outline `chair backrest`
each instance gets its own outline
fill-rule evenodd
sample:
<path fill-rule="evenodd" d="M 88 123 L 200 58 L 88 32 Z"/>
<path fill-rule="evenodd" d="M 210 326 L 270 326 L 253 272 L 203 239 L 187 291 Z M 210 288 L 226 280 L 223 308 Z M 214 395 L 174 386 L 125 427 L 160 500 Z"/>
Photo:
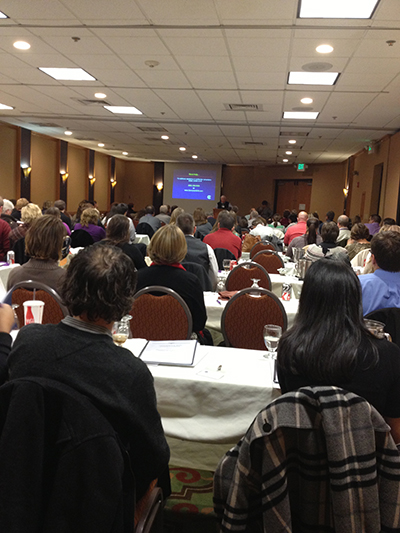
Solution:
<path fill-rule="evenodd" d="M 25 252 L 25 237 L 21 237 L 23 238 L 17 240 L 14 244 L 12 248 L 15 254 L 15 262 L 21 265 L 26 263 L 29 259 Z"/>
<path fill-rule="evenodd" d="M 163 511 L 164 507 L 162 490 L 158 487 L 154 487 L 151 492 L 148 498 L 144 509 L 137 524 L 133 533 L 163 533 Z"/>
<path fill-rule="evenodd" d="M 214 249 L 215 256 L 217 260 L 219 270 L 223 270 L 223 261 L 224 259 L 228 259 L 236 261 L 236 257 L 235 256 L 231 251 L 224 248 L 218 248 Z"/>
<path fill-rule="evenodd" d="M 150 239 L 154 235 L 155 231 L 154 230 L 150 224 L 143 222 L 142 222 L 138 224 L 136 228 L 136 233 L 139 234 L 144 234 L 148 235 Z"/>
<path fill-rule="evenodd" d="M 384 308 L 382 309 L 376 310 L 368 314 L 364 318 L 381 322 L 385 324 L 385 332 L 389 333 L 392 339 L 392 342 L 396 344 L 400 347 L 400 308 Z"/>
<path fill-rule="evenodd" d="M 305 387 L 277 398 L 259 413 L 242 439 L 220 462 L 214 477 L 214 501 L 216 514 L 222 519 L 221 531 L 252 531 L 331 532 L 342 533 L 353 532 L 394 531 L 399 528 L 400 457 L 388 427 L 383 418 L 365 399 L 336 387 Z"/>
<path fill-rule="evenodd" d="M 187 261 L 183 261 L 182 266 L 188 271 L 196 275 L 200 282 L 203 291 L 211 291 L 213 290 L 211 281 L 209 275 L 203 265 L 193 262 Z"/>
<path fill-rule="evenodd" d="M 73 248 L 82 247 L 86 247 L 92 245 L 94 242 L 93 238 L 88 232 L 83 229 L 77 229 L 79 230 L 74 230 L 71 234 L 71 247 Z"/>
<path fill-rule="evenodd" d="M 261 289 L 243 289 L 230 299 L 222 313 L 221 324 L 225 345 L 234 347 L 261 350 L 265 349 L 263 334 L 263 327 L 267 324 L 273 324 L 281 326 L 283 333 L 287 327 L 287 316 L 284 308 L 278 297 L 268 290 L 260 288 Z M 252 296 L 257 293 L 259 296 Z"/>
<path fill-rule="evenodd" d="M 258 252 L 266 250 L 276 251 L 276 250 L 275 246 L 271 243 L 265 242 L 266 241 L 262 241 L 257 243 L 251 248 L 250 253 L 250 258 L 252 259 Z"/>
<path fill-rule="evenodd" d="M 277 252 L 275 252 L 268 250 L 257 252 L 252 259 L 252 260 L 262 265 L 269 274 L 277 274 L 279 273 L 278 269 L 283 268 L 284 264 L 282 259 Z"/>
<path fill-rule="evenodd" d="M 58 324 L 63 318 L 69 314 L 67 309 L 64 305 L 59 295 L 55 290 L 43 283 L 30 280 L 25 280 L 17 283 L 9 290 L 4 299 L 5 302 L 10 302 L 19 306 L 15 309 L 19 322 L 21 328 L 24 324 L 24 317 L 23 302 L 30 300 L 40 300 L 45 303 L 43 313 L 42 324 Z"/>
<path fill-rule="evenodd" d="M 260 264 L 250 261 L 237 265 L 229 274 L 226 281 L 226 290 L 231 291 L 240 290 L 251 287 L 253 283 L 252 279 L 259 279 L 258 285 L 264 289 L 271 290 L 271 283 L 270 278 L 267 272 Z"/>
<path fill-rule="evenodd" d="M 179 340 L 190 339 L 192 332 L 193 323 L 191 313 L 186 303 L 181 296 L 171 289 L 163 286 L 149 286 L 137 292 L 134 301 L 131 312 L 133 318 L 130 322 L 130 325 L 133 338 L 144 338 L 148 340 Z"/>

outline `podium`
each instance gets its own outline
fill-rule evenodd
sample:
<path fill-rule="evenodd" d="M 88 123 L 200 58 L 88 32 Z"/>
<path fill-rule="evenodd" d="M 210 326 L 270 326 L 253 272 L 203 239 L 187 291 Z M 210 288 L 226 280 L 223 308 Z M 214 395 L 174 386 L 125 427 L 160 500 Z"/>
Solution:
<path fill-rule="evenodd" d="M 218 215 L 221 211 L 225 211 L 223 209 L 215 208 L 213 210 L 213 217 L 216 221 L 217 219 Z"/>

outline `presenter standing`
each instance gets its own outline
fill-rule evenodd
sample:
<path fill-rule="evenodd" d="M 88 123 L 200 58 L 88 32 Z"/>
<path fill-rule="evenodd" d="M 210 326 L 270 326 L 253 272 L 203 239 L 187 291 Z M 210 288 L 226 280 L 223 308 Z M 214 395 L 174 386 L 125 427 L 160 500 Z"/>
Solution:
<path fill-rule="evenodd" d="M 220 209 L 231 210 L 232 207 L 230 203 L 227 199 L 226 196 L 222 195 L 220 198 L 220 200 L 217 204 L 217 208 Z"/>

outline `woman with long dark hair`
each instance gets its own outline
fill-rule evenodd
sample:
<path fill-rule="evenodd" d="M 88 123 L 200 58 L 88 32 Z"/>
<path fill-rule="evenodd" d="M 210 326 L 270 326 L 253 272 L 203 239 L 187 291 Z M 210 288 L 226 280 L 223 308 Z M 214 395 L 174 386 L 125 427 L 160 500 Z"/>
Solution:
<path fill-rule="evenodd" d="M 130 226 L 128 217 L 118 214 L 109 219 L 106 230 L 106 238 L 100 244 L 107 244 L 119 247 L 125 254 L 129 256 L 138 270 L 142 268 L 147 268 L 145 261 L 139 246 L 138 245 L 129 243 L 130 233 Z"/>
<path fill-rule="evenodd" d="M 317 233 L 318 231 L 319 223 L 318 219 L 312 217 L 307 220 L 307 230 L 305 234 L 294 238 L 290 243 L 287 249 L 286 254 L 289 258 L 293 258 L 293 248 L 302 248 L 305 246 L 312 244 L 320 244 L 322 241 L 322 237 Z"/>
<path fill-rule="evenodd" d="M 354 272 L 343 261 L 332 259 L 322 259 L 312 264 L 307 272 L 301 294 L 298 313 L 294 325 L 282 335 L 278 348 L 278 375 L 282 393 L 295 390 L 304 386 L 335 385 L 361 396 L 371 403 L 386 419 L 390 426 L 396 443 L 400 443 L 400 349 L 394 344 L 382 339 L 378 339 L 371 334 L 366 327 L 363 320 L 360 283 Z"/>

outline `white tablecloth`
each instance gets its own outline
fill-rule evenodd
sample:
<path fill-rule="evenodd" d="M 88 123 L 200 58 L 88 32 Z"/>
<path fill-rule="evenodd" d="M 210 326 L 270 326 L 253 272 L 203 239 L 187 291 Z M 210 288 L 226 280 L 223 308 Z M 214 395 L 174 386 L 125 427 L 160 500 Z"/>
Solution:
<path fill-rule="evenodd" d="M 223 310 L 229 300 L 222 300 L 218 297 L 218 293 L 210 292 L 203 292 L 207 313 L 207 318 L 206 327 L 214 330 L 221 331 L 221 318 Z M 281 300 L 286 312 L 288 320 L 288 328 L 292 325 L 298 309 L 299 299 L 293 298 L 289 301 L 285 301 Z M 277 275 L 278 277 L 282 276 Z"/>
<path fill-rule="evenodd" d="M 284 283 L 292 285 L 292 298 L 299 299 L 303 283 L 304 282 L 300 280 L 294 276 L 283 276 L 279 274 L 269 274 L 271 280 L 272 288 L 272 292 L 281 299 L 282 293 L 282 284 Z"/>
<path fill-rule="evenodd" d="M 19 264 L 11 264 L 13 265 L 1 266 L 0 269 L 0 302 L 4 297 L 6 293 L 8 278 L 10 273 L 13 268 L 16 268 L 20 266 Z"/>
<path fill-rule="evenodd" d="M 150 242 L 150 239 L 148 235 L 146 234 L 136 234 L 136 236 L 134 240 L 134 243 L 143 243 L 147 246 Z"/>
<path fill-rule="evenodd" d="M 258 412 L 281 393 L 273 384 L 273 361 L 262 356 L 266 352 L 260 351 L 204 346 L 197 345 L 195 367 L 148 366 L 154 377 L 158 406 L 166 436 L 171 447 L 171 463 L 202 468 L 214 469 L 222 455 L 242 437 Z M 130 339 L 123 345 L 135 353 L 139 353 L 138 340 Z M 220 365 L 222 370 L 217 370 Z"/>

